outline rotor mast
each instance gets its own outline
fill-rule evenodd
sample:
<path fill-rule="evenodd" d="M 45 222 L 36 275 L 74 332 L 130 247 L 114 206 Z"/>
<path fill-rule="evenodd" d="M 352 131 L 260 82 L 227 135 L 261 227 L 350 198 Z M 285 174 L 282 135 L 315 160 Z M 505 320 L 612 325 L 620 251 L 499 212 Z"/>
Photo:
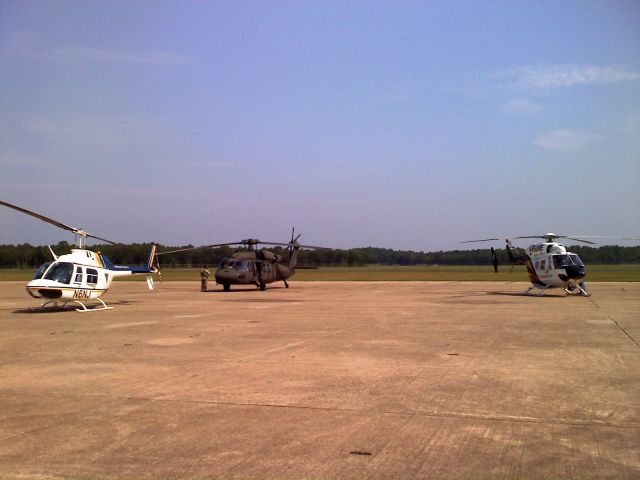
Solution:
<path fill-rule="evenodd" d="M 74 231 L 75 245 L 77 249 L 84 249 L 86 246 L 86 240 L 88 233 L 81 229 L 77 229 L 75 230 Z"/>

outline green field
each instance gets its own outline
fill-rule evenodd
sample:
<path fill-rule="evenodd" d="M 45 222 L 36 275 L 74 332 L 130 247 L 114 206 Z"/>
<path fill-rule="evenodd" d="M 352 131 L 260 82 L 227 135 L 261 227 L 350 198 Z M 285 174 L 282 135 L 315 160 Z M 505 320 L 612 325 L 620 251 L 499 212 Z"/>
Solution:
<path fill-rule="evenodd" d="M 491 267 L 477 266 L 385 266 L 374 265 L 362 267 L 326 267 L 315 269 L 298 269 L 293 280 L 302 281 L 527 281 L 527 277 L 524 267 L 516 266 L 510 275 L 508 267 L 502 268 L 499 273 L 494 274 Z M 587 281 L 604 282 L 616 281 L 625 282 L 640 282 L 640 265 L 593 265 L 588 267 Z M 174 269 L 164 268 L 162 272 L 162 280 L 173 281 L 199 281 L 199 269 Z M 0 281 L 29 281 L 36 269 L 0 269 Z M 144 281 L 144 276 L 123 279 L 127 281 Z"/>

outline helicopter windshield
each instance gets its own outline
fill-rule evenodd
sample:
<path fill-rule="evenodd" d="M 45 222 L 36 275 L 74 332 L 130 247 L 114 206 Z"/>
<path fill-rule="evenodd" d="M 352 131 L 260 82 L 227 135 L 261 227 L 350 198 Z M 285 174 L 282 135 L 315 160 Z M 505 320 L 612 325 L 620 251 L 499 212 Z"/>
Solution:
<path fill-rule="evenodd" d="M 230 258 L 232 259 L 227 259 L 222 261 L 219 268 L 231 268 L 240 271 L 244 271 L 248 270 L 247 262 L 241 260 Z"/>
<path fill-rule="evenodd" d="M 56 281 L 60 283 L 69 284 L 71 280 L 72 273 L 74 268 L 72 263 L 64 262 L 60 262 L 54 264 L 47 272 L 43 279 L 46 279 Z"/>
<path fill-rule="evenodd" d="M 564 254 L 560 255 L 553 255 L 554 268 L 563 268 L 574 265 L 579 266 L 583 266 L 583 263 L 577 254 Z"/>
<path fill-rule="evenodd" d="M 40 279 L 51 264 L 53 262 L 46 262 L 38 268 L 38 269 L 34 275 L 33 279 L 36 280 L 36 279 Z"/>
<path fill-rule="evenodd" d="M 584 265 L 583 263 L 577 254 L 569 254 L 570 257 L 574 264 L 578 266 L 582 266 Z"/>

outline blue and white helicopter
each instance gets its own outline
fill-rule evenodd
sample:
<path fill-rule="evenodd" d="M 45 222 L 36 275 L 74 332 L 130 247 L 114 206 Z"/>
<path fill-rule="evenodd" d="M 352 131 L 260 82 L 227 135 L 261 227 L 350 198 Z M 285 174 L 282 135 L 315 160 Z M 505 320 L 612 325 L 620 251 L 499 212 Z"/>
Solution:
<path fill-rule="evenodd" d="M 636 238 L 585 236 L 578 238 L 574 236 L 559 235 L 552 233 L 547 233 L 543 235 L 523 236 L 512 237 L 516 239 L 543 239 L 544 242 L 531 245 L 525 249 L 523 254 L 518 253 L 517 249 L 513 244 L 510 239 L 506 239 L 506 251 L 511 265 L 525 265 L 531 285 L 523 294 L 528 294 L 533 290 L 538 290 L 538 294 L 542 296 L 547 289 L 562 288 L 568 294 L 574 294 L 584 296 L 589 296 L 586 286 L 585 279 L 587 272 L 585 265 L 578 255 L 567 250 L 565 246 L 558 243 L 555 239 L 567 239 L 588 244 L 596 244 L 583 238 L 598 238 L 630 240 L 636 241 Z M 494 248 L 491 247 L 492 260 L 495 272 L 498 272 L 498 260 Z M 465 241 L 460 243 L 468 243 L 498 241 L 498 238 Z"/>
<path fill-rule="evenodd" d="M 26 286 L 26 290 L 33 297 L 47 300 L 35 310 L 63 307 L 70 303 L 75 303 L 81 306 L 75 311 L 84 312 L 112 309 L 100 297 L 107 292 L 114 278 L 141 274 L 147 276 L 148 287 L 151 291 L 154 286 L 152 274 L 158 271 L 154 264 L 156 245 L 152 246 L 146 265 L 142 267 L 114 265 L 106 255 L 85 249 L 86 238 L 93 238 L 111 244 L 117 243 L 94 235 L 81 229 L 69 226 L 45 216 L 0 200 L 0 205 L 16 210 L 63 229 L 75 233 L 76 247 L 68 254 L 57 256 L 49 246 L 54 261 L 44 263 L 39 267 L 33 278 Z M 96 300 L 100 305 L 87 309 L 87 300 Z"/>

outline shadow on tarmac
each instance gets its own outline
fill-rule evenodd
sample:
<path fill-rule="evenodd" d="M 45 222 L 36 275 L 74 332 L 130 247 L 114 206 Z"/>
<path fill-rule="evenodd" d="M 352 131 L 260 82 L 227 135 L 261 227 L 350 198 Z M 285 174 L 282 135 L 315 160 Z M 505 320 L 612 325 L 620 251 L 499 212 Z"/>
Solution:
<path fill-rule="evenodd" d="M 48 314 L 66 312 L 72 312 L 78 309 L 83 310 L 76 304 L 67 303 L 68 305 L 56 307 L 47 307 L 43 308 L 35 307 L 14 310 L 13 313 L 18 314 Z M 118 301 L 114 302 L 109 302 L 107 305 L 111 307 L 121 305 L 130 305 L 139 302 L 135 301 Z M 102 310 L 102 305 L 98 304 L 87 305 L 87 311 L 98 311 Z"/>
<path fill-rule="evenodd" d="M 246 287 L 242 287 L 234 288 L 232 287 L 230 291 L 218 290 L 209 290 L 201 293 L 216 294 L 228 294 L 236 292 L 258 292 L 260 291 L 257 287 L 253 286 L 248 286 Z M 280 286 L 276 286 L 272 287 L 267 287 L 266 291 L 283 289 L 286 287 Z"/>
<path fill-rule="evenodd" d="M 518 293 L 516 292 L 486 292 L 486 295 L 505 296 L 525 297 L 542 298 L 563 298 L 567 295 L 562 295 L 545 293 L 544 295 L 530 294 L 526 294 L 523 292 Z"/>

